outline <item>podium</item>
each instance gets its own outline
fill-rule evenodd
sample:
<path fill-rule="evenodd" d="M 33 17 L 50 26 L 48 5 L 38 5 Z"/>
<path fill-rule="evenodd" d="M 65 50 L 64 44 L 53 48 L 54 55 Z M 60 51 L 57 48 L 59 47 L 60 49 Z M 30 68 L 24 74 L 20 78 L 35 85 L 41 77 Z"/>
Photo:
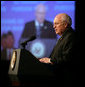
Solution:
<path fill-rule="evenodd" d="M 50 70 L 42 63 L 34 56 L 28 51 L 24 49 L 15 49 L 14 48 L 13 53 L 10 63 L 8 74 L 11 75 L 24 75 L 27 76 L 25 75 L 32 76 L 54 76 L 53 72 Z"/>

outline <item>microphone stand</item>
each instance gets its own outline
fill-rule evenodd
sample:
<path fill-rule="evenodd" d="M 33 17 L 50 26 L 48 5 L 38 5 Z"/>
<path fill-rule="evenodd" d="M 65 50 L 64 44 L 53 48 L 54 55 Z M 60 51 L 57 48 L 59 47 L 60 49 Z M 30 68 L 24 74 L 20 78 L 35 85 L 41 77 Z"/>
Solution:
<path fill-rule="evenodd" d="M 27 44 L 27 42 L 32 41 L 37 38 L 34 36 L 32 36 L 31 39 L 28 40 L 23 43 L 20 44 L 24 47 L 22 48 L 25 49 L 25 47 Z"/>
<path fill-rule="evenodd" d="M 20 44 L 24 47 L 22 48 L 25 49 L 25 45 L 26 46 L 28 41 L 27 42 Z"/>

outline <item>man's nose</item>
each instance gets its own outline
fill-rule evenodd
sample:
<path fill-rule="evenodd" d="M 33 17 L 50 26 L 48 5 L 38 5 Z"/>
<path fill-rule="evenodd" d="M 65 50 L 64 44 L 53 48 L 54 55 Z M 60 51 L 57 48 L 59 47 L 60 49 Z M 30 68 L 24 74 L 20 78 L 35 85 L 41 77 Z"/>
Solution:
<path fill-rule="evenodd" d="M 56 28 L 55 24 L 53 27 L 54 28 Z"/>

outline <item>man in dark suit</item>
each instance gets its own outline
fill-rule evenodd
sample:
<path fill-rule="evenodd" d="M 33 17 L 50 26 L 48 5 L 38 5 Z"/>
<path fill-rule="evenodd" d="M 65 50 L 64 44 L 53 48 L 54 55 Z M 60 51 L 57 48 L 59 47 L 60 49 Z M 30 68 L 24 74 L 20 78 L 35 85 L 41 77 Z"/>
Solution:
<path fill-rule="evenodd" d="M 57 15 L 54 20 L 54 26 L 56 34 L 59 34 L 61 36 L 56 45 L 50 57 L 51 57 L 51 59 L 49 58 L 43 58 L 39 60 L 42 62 L 47 63 L 51 63 L 55 64 L 56 63 L 60 63 L 70 60 L 71 54 L 71 53 L 73 49 L 75 38 L 74 30 L 71 28 L 71 22 L 72 22 L 70 17 L 66 14 L 62 13 L 62 14 Z"/>
<path fill-rule="evenodd" d="M 6 39 L 5 45 L 6 43 L 6 48 L 4 48 L 1 52 L 1 59 L 3 60 L 10 61 L 14 47 L 14 37 L 13 33 L 9 31 L 6 35 L 5 39 Z"/>
<path fill-rule="evenodd" d="M 38 38 L 56 38 L 56 34 L 53 28 L 53 27 L 52 23 L 46 20 L 45 21 L 45 17 L 46 9 L 44 5 L 41 4 L 36 7 L 35 16 L 36 17 L 35 20 L 32 21 L 25 24 L 25 27 L 21 36 L 21 38 L 30 38 L 32 36 L 36 36 Z"/>
<path fill-rule="evenodd" d="M 71 18 L 66 14 L 62 13 L 60 14 L 59 14 L 55 17 L 54 22 L 54 26 L 56 34 L 59 34 L 61 36 L 56 45 L 54 48 L 53 52 L 52 52 L 50 57 L 48 58 L 46 57 L 39 60 L 39 61 L 43 63 L 50 64 L 53 66 L 53 69 L 57 76 L 57 78 L 59 74 L 59 76 L 63 74 L 65 74 L 62 76 L 65 76 L 65 80 L 67 78 L 69 78 L 69 76 L 73 79 L 75 79 L 70 76 L 74 74 L 67 75 L 70 73 L 68 72 L 72 72 L 72 71 L 75 66 L 74 67 L 75 61 L 75 57 L 76 59 L 75 54 L 76 56 L 75 52 L 76 54 L 75 48 L 76 50 L 76 44 L 75 33 L 73 29 L 71 27 L 72 22 Z"/>
<path fill-rule="evenodd" d="M 12 55 L 12 54 L 14 47 L 14 36 L 12 32 L 10 30 L 7 34 L 3 35 L 2 34 L 2 40 L 3 42 L 3 37 L 4 35 L 5 42 L 4 40 L 4 44 L 7 45 L 3 47 L 3 44 L 2 46 L 3 48 L 1 52 L 1 66 L 2 74 L 5 75 L 8 73 L 9 66 Z M 4 47 L 5 47 L 5 48 L 4 49 Z"/>

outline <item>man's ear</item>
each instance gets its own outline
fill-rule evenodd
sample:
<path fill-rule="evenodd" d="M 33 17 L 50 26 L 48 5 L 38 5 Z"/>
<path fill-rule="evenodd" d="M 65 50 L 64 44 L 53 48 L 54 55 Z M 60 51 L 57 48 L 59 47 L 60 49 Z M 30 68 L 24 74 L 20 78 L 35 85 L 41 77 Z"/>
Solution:
<path fill-rule="evenodd" d="M 67 23 L 63 24 L 65 25 L 65 29 L 68 25 Z"/>

